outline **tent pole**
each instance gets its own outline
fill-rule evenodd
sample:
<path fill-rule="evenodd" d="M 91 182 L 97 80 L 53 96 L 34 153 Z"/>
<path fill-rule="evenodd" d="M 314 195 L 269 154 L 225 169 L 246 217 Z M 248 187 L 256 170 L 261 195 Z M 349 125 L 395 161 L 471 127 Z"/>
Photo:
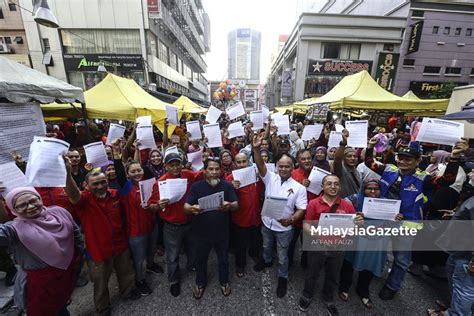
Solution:
<path fill-rule="evenodd" d="M 81 103 L 82 115 L 85 124 L 86 134 L 86 138 L 89 139 L 90 139 L 90 131 L 88 122 L 88 118 L 86 109 L 86 105 L 85 103 Z"/>

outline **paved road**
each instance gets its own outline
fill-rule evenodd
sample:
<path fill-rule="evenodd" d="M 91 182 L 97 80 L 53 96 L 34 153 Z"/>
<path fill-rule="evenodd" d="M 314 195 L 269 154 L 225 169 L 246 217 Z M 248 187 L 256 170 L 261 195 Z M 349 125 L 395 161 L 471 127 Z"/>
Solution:
<path fill-rule="evenodd" d="M 290 270 L 287 296 L 281 299 L 277 298 L 275 293 L 277 281 L 275 266 L 264 273 L 257 273 L 252 270 L 253 263 L 249 258 L 246 276 L 240 279 L 235 276 L 234 256 L 230 254 L 232 294 L 228 297 L 223 297 L 221 293 L 217 278 L 217 265 L 215 256 L 212 252 L 209 262 L 209 283 L 202 299 L 198 302 L 193 298 L 191 290 L 194 283 L 194 273 L 183 272 L 182 293 L 177 299 L 171 296 L 165 273 L 164 275 L 148 275 L 154 294 L 134 302 L 127 301 L 123 302 L 119 300 L 117 286 L 114 276 L 110 286 L 113 299 L 113 315 L 153 315 L 226 314 L 230 315 L 241 314 L 262 314 L 266 315 L 275 314 L 300 314 L 298 307 L 298 302 L 304 283 L 304 270 L 298 265 Z M 434 300 L 445 297 L 447 293 L 447 283 L 424 276 L 418 279 L 408 274 L 401 291 L 393 301 L 383 302 L 377 296 L 378 290 L 383 286 L 383 280 L 375 278 L 372 284 L 372 299 L 376 308 L 369 310 L 365 309 L 352 289 L 349 302 L 345 303 L 337 299 L 336 303 L 341 315 L 425 315 L 425 308 L 434 307 Z M 92 284 L 85 287 L 77 289 L 73 295 L 73 301 L 69 309 L 72 315 L 92 315 L 94 310 L 92 295 Z M 323 276 L 321 277 L 315 299 L 307 313 L 309 315 L 326 315 L 326 309 L 321 303 L 320 297 Z M 157 257 L 158 261 L 164 266 L 164 257 Z"/>

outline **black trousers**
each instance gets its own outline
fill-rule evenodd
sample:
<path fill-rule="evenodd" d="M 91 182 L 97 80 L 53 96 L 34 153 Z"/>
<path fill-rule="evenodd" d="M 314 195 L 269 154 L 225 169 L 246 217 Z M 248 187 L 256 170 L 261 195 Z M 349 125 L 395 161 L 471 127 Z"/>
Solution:
<path fill-rule="evenodd" d="M 340 274 L 340 278 L 339 291 L 343 292 L 348 293 L 353 281 L 353 274 L 354 270 L 351 263 L 345 259 L 344 261 L 341 270 Z M 367 270 L 363 270 L 358 273 L 358 278 L 356 288 L 356 293 L 362 298 L 369 298 L 369 290 L 370 284 L 373 278 L 373 273 Z"/>
<path fill-rule="evenodd" d="M 208 239 L 196 238 L 196 284 L 199 286 L 207 286 L 207 273 L 208 257 L 211 250 L 214 249 L 217 256 L 218 264 L 218 269 L 219 281 L 222 285 L 229 282 L 229 270 L 228 253 L 229 241 L 228 236 L 222 236 L 223 238 L 212 240 Z"/>
<path fill-rule="evenodd" d="M 296 246 L 297 243 L 300 238 L 302 229 L 302 227 L 297 227 L 293 226 L 293 236 L 289 246 L 288 251 L 289 265 L 292 266 L 293 264 L 294 254 Z M 302 251 L 301 258 L 301 263 L 306 264 L 307 262 L 307 253 L 306 251 Z"/>
<path fill-rule="evenodd" d="M 231 240 L 235 240 L 234 241 L 236 264 L 237 268 L 245 268 L 246 264 L 246 256 L 247 250 L 251 257 L 261 259 L 262 243 L 262 238 L 260 230 L 260 226 L 241 227 L 235 224 L 233 224 L 231 232 L 232 234 Z"/>

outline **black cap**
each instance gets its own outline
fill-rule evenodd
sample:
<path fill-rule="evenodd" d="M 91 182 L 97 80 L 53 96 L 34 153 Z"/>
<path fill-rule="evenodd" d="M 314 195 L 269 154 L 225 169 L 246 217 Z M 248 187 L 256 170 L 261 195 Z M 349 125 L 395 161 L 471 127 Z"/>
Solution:
<path fill-rule="evenodd" d="M 166 155 L 165 160 L 165 164 L 167 164 L 171 162 L 172 161 L 176 161 L 174 160 L 182 162 L 183 161 L 180 155 L 176 153 L 168 153 L 170 154 Z"/>
<path fill-rule="evenodd" d="M 290 141 L 287 139 L 283 139 L 279 141 L 278 144 L 279 145 L 286 145 L 291 146 Z"/>
<path fill-rule="evenodd" d="M 416 158 L 420 158 L 420 150 L 413 147 L 401 147 L 403 148 L 399 149 L 398 154 L 400 156 L 404 156 Z"/>

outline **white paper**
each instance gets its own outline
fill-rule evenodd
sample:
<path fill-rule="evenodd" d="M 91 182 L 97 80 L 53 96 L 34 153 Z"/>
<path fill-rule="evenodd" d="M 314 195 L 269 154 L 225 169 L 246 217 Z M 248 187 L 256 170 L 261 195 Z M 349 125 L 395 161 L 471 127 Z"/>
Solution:
<path fill-rule="evenodd" d="M 210 148 L 222 147 L 222 141 L 220 129 L 218 122 L 213 124 L 208 124 L 203 126 L 204 134 L 208 141 L 207 145 Z"/>
<path fill-rule="evenodd" d="M 67 170 L 65 166 L 63 157 L 67 152 L 69 148 L 69 144 L 59 139 L 42 137 L 35 136 L 33 142 L 30 147 L 30 158 L 26 169 L 25 176 L 30 184 L 35 187 L 64 187 L 66 183 Z"/>
<path fill-rule="evenodd" d="M 244 136 L 245 134 L 244 128 L 241 121 L 237 121 L 237 122 L 232 123 L 228 126 L 229 138 L 230 139 L 241 136 Z"/>
<path fill-rule="evenodd" d="M 124 135 L 126 127 L 118 124 L 111 123 L 109 127 L 108 135 L 107 136 L 106 145 L 111 145 L 112 141 L 116 140 L 117 139 L 121 139 Z"/>
<path fill-rule="evenodd" d="M 189 140 L 200 140 L 202 139 L 202 135 L 199 121 L 188 121 L 190 122 L 186 122 L 186 126 L 187 132 L 191 134 Z"/>
<path fill-rule="evenodd" d="M 241 102 L 239 101 L 228 108 L 227 107 L 226 112 L 231 120 L 232 120 L 241 116 L 245 114 L 245 110 Z"/>
<path fill-rule="evenodd" d="M 344 130 L 344 126 L 340 124 L 335 124 L 335 130 L 338 132 L 342 132 Z"/>
<path fill-rule="evenodd" d="M 158 181 L 158 187 L 159 191 L 160 199 L 169 199 L 169 203 L 175 203 L 181 200 L 186 192 L 187 188 L 187 179 L 168 179 L 164 181 Z"/>
<path fill-rule="evenodd" d="M 358 121 L 346 121 L 345 126 L 349 133 L 349 137 L 347 141 L 349 146 L 355 148 L 366 148 L 368 139 L 368 120 L 360 120 Z"/>
<path fill-rule="evenodd" d="M 240 187 L 243 187 L 257 182 L 257 178 L 256 171 L 254 166 L 250 166 L 250 167 L 243 168 L 231 171 L 234 179 L 240 182 Z"/>
<path fill-rule="evenodd" d="M 395 221 L 396 215 L 400 212 L 401 200 L 383 199 L 365 197 L 364 200 L 362 212 L 366 218 L 383 220 L 388 220 Z"/>
<path fill-rule="evenodd" d="M 204 212 L 216 210 L 223 205 L 224 199 L 224 192 L 220 192 L 207 196 L 203 197 L 197 200 L 202 213 Z"/>
<path fill-rule="evenodd" d="M 155 185 L 156 179 L 152 178 L 147 180 L 139 181 L 139 189 L 140 193 L 141 205 L 143 208 L 147 207 L 147 204 L 152 194 L 154 183 Z"/>
<path fill-rule="evenodd" d="M 216 123 L 222 113 L 222 111 L 215 107 L 211 105 L 208 110 L 206 117 L 206 121 L 210 124 Z"/>
<path fill-rule="evenodd" d="M 317 124 L 313 125 L 306 125 L 304 128 L 303 133 L 301 139 L 304 141 L 308 141 L 314 138 L 314 139 L 318 140 L 320 136 L 323 128 L 323 125 L 321 124 Z"/>
<path fill-rule="evenodd" d="M 267 120 L 270 113 L 269 108 L 265 106 L 262 106 L 262 113 L 265 121 L 266 120 Z"/>
<path fill-rule="evenodd" d="M 102 167 L 103 166 L 108 165 L 109 160 L 108 159 L 106 151 L 103 143 L 101 141 L 89 144 L 83 146 L 84 148 L 87 162 L 91 164 L 94 168 Z"/>
<path fill-rule="evenodd" d="M 153 133 L 153 126 L 151 125 L 141 125 L 136 128 L 136 137 L 139 141 L 139 150 L 148 149 L 156 149 L 156 145 Z"/>
<path fill-rule="evenodd" d="M 179 151 L 178 150 L 177 146 L 171 146 L 167 148 L 166 147 L 164 157 L 167 158 L 165 157 L 171 153 L 174 153 L 178 155 L 180 155 Z"/>
<path fill-rule="evenodd" d="M 23 172 L 18 168 L 15 162 L 11 161 L 6 163 L 0 164 L 0 182 L 2 182 L 2 186 L 6 188 L 6 191 L 1 195 L 4 197 L 12 190 L 18 187 L 31 187 L 31 186 Z"/>
<path fill-rule="evenodd" d="M 179 120 L 178 108 L 175 106 L 170 105 L 166 105 L 166 114 L 168 122 L 173 125 L 178 126 L 180 125 Z"/>
<path fill-rule="evenodd" d="M 324 177 L 331 174 L 331 172 L 329 172 L 323 169 L 321 169 L 317 167 L 313 167 L 313 168 L 308 178 L 309 182 L 310 180 L 310 185 L 307 187 L 307 191 L 311 192 L 317 195 L 319 195 L 322 190 L 322 181 Z"/>
<path fill-rule="evenodd" d="M 138 123 L 138 126 L 147 125 L 152 125 L 152 121 L 151 116 L 141 116 L 136 118 L 136 123 Z"/>
<path fill-rule="evenodd" d="M 252 111 L 250 114 L 250 120 L 253 124 L 253 126 L 252 130 L 258 130 L 263 129 L 264 125 L 264 121 L 265 119 L 262 111 Z"/>
<path fill-rule="evenodd" d="M 286 135 L 290 134 L 290 130 L 289 117 L 288 115 L 279 115 L 281 116 L 277 116 L 273 119 L 275 120 L 275 124 L 278 128 L 277 133 L 279 135 Z"/>
<path fill-rule="evenodd" d="M 268 217 L 272 219 L 279 220 L 283 218 L 283 214 L 288 201 L 288 198 L 267 196 L 265 199 L 261 215 L 264 216 Z"/>
<path fill-rule="evenodd" d="M 192 166 L 193 171 L 197 171 L 201 170 L 204 166 L 202 159 L 202 152 L 201 150 L 196 152 L 190 153 L 187 154 L 188 162 L 191 162 Z"/>
<path fill-rule="evenodd" d="M 41 110 L 40 105 L 36 103 L 21 104 L 17 103 L 13 104 L 9 103 L 7 104 L 0 104 L 0 163 L 11 162 L 11 152 L 15 151 L 16 153 L 20 155 L 26 160 L 28 159 L 29 155 L 30 144 L 33 142 L 34 136 L 45 136 L 45 128 L 43 116 Z"/>
<path fill-rule="evenodd" d="M 332 131 L 331 130 L 328 142 L 328 148 L 336 147 L 337 149 L 340 145 L 340 143 L 343 139 L 342 136 L 342 132 Z"/>
<path fill-rule="evenodd" d="M 275 120 L 276 117 L 283 116 L 284 114 L 280 112 L 276 112 L 272 114 L 271 115 L 272 120 Z"/>
<path fill-rule="evenodd" d="M 356 215 L 357 214 L 346 214 L 328 213 L 324 213 L 320 215 L 320 218 L 318 223 L 318 227 L 320 227 L 323 229 L 331 229 L 331 225 L 333 228 L 344 229 L 348 229 L 355 226 L 354 219 Z"/>
<path fill-rule="evenodd" d="M 459 141 L 461 137 L 464 137 L 464 123 L 439 119 L 429 118 L 423 118 L 422 124 L 417 136 L 416 140 L 422 142 L 432 143 L 452 146 Z"/>

